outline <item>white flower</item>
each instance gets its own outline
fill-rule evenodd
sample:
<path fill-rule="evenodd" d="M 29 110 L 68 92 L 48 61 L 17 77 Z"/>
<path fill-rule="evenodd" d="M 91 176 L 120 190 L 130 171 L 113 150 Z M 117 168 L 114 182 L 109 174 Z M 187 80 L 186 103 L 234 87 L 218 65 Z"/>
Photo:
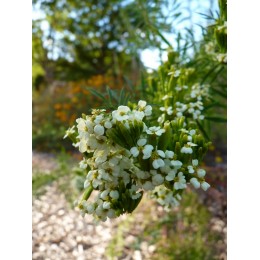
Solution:
<path fill-rule="evenodd" d="M 116 217 L 115 210 L 111 209 L 109 209 L 107 213 L 107 217 L 110 218 L 115 218 Z"/>
<path fill-rule="evenodd" d="M 198 145 L 191 142 L 187 142 L 188 145 L 191 146 L 196 146 Z"/>
<path fill-rule="evenodd" d="M 190 113 L 193 113 L 194 111 L 194 107 L 193 109 L 192 107 L 188 109 L 189 114 Z"/>
<path fill-rule="evenodd" d="M 152 159 L 153 157 L 153 161 L 152 164 L 154 168 L 154 169 L 158 169 L 158 168 L 166 166 L 165 165 L 164 160 L 160 159 L 163 158 L 165 158 L 165 154 L 162 150 L 158 150 L 154 152 L 153 151 Z"/>
<path fill-rule="evenodd" d="M 203 178 L 205 176 L 206 172 L 204 169 L 198 169 L 197 172 L 198 177 Z"/>
<path fill-rule="evenodd" d="M 98 165 L 106 161 L 107 159 L 107 155 L 108 157 L 109 151 L 107 150 L 96 150 L 94 153 L 95 163 Z"/>
<path fill-rule="evenodd" d="M 184 112 L 187 108 L 187 105 L 182 103 L 178 103 L 178 105 L 177 104 L 176 102 L 176 105 L 179 106 L 178 108 L 177 106 L 176 110 L 180 112 Z"/>
<path fill-rule="evenodd" d="M 109 128 L 108 129 L 112 127 L 112 123 L 110 121 L 106 121 L 104 124 L 105 128 Z"/>
<path fill-rule="evenodd" d="M 72 126 L 72 127 L 67 130 L 65 136 L 62 138 L 64 139 L 73 134 L 74 132 L 75 134 L 75 129 L 74 131 L 75 125 Z"/>
<path fill-rule="evenodd" d="M 141 100 L 138 102 L 138 106 L 141 108 L 145 108 L 145 107 L 147 103 L 146 101 Z"/>
<path fill-rule="evenodd" d="M 176 175 L 176 170 L 172 170 L 168 172 L 168 174 L 165 179 L 168 181 L 170 181 L 174 180 L 174 179 Z"/>
<path fill-rule="evenodd" d="M 79 145 L 79 150 L 82 154 L 83 153 L 87 151 L 87 145 L 86 140 L 82 139 L 81 138 Z"/>
<path fill-rule="evenodd" d="M 218 62 L 222 62 L 227 63 L 227 54 L 225 53 L 220 53 L 216 55 L 216 59 Z"/>
<path fill-rule="evenodd" d="M 170 160 L 166 158 L 165 160 L 164 158 L 164 163 L 166 164 L 162 167 L 160 167 L 160 171 L 166 174 L 168 174 L 168 173 L 171 169 L 171 164 Z"/>
<path fill-rule="evenodd" d="M 194 188 L 198 189 L 200 187 L 200 183 L 197 178 L 194 177 L 190 179 L 190 183 L 193 183 L 191 184 L 195 187 Z"/>
<path fill-rule="evenodd" d="M 155 159 L 152 164 L 155 170 L 156 169 L 157 169 L 164 166 L 165 165 L 163 160 L 160 158 L 156 159 Z"/>
<path fill-rule="evenodd" d="M 110 209 L 111 205 L 111 203 L 106 201 L 103 203 L 103 209 Z"/>
<path fill-rule="evenodd" d="M 161 124 L 163 124 L 163 123 L 165 120 L 165 114 L 163 114 L 159 117 L 158 118 L 157 122 Z"/>
<path fill-rule="evenodd" d="M 113 111 L 112 114 L 113 119 L 118 120 L 116 121 L 121 121 L 129 119 L 129 117 L 128 113 L 130 112 L 130 108 L 127 106 L 119 106 L 117 110 Z"/>
<path fill-rule="evenodd" d="M 85 159 L 85 157 L 81 162 L 80 160 L 79 167 L 82 169 L 86 169 L 87 167 L 87 163 Z"/>
<path fill-rule="evenodd" d="M 86 123 L 84 119 L 83 118 L 79 118 L 77 119 L 76 120 L 77 124 L 78 122 L 77 127 L 79 132 L 85 132 L 86 130 Z"/>
<path fill-rule="evenodd" d="M 85 123 L 86 123 L 87 131 L 88 133 L 92 134 L 94 131 L 94 127 L 95 125 L 91 120 L 87 119 Z"/>
<path fill-rule="evenodd" d="M 84 188 L 87 188 L 90 184 L 89 180 L 87 178 L 84 183 Z"/>
<path fill-rule="evenodd" d="M 141 193 L 135 193 L 137 194 L 132 194 L 131 197 L 133 199 L 138 199 L 141 195 Z"/>
<path fill-rule="evenodd" d="M 104 127 L 101 125 L 99 124 L 95 126 L 94 129 L 95 134 L 99 136 L 103 135 L 105 131 Z"/>
<path fill-rule="evenodd" d="M 99 149 L 97 150 L 102 150 L 106 148 L 107 148 L 107 146 L 106 142 L 107 138 L 104 136 L 96 136 L 93 134 L 91 134 L 88 139 L 87 141 L 87 145 L 88 145 L 90 149 L 94 150 Z"/>
<path fill-rule="evenodd" d="M 178 77 L 180 74 L 180 70 L 176 70 L 174 73 L 174 77 Z"/>
<path fill-rule="evenodd" d="M 189 131 L 189 133 L 191 136 L 195 134 L 196 134 L 196 130 L 194 129 L 193 129 Z"/>
<path fill-rule="evenodd" d="M 184 147 L 186 146 L 182 147 L 180 152 L 186 154 L 192 154 L 192 152 L 193 152 L 191 147 Z"/>
<path fill-rule="evenodd" d="M 119 192 L 116 190 L 112 190 L 112 192 L 111 190 L 109 194 L 112 199 L 116 199 L 116 201 L 119 197 Z"/>
<path fill-rule="evenodd" d="M 152 126 L 154 127 L 151 127 L 148 129 L 146 131 L 147 134 L 151 134 L 159 136 L 163 135 L 161 134 L 165 132 L 165 129 L 161 129 L 163 128 Z"/>
<path fill-rule="evenodd" d="M 143 111 L 146 116 L 150 116 L 152 113 L 152 107 L 150 105 L 146 106 L 147 102 L 142 100 L 141 99 L 138 103 L 138 105 L 140 109 L 140 111 Z"/>
<path fill-rule="evenodd" d="M 183 116 L 182 112 L 177 112 L 176 115 L 178 117 L 182 117 Z"/>
<path fill-rule="evenodd" d="M 153 182 L 147 181 L 143 184 L 143 189 L 146 190 L 152 190 L 154 187 L 152 183 Z"/>
<path fill-rule="evenodd" d="M 193 167 L 194 166 L 198 166 L 198 160 L 197 159 L 193 159 L 192 162 Z"/>
<path fill-rule="evenodd" d="M 204 182 L 201 183 L 201 188 L 205 191 L 210 187 L 210 183 L 209 185 L 208 183 L 204 181 Z"/>
<path fill-rule="evenodd" d="M 187 187 L 185 177 L 182 172 L 179 172 L 177 177 L 175 177 L 174 181 L 175 179 L 174 187 L 176 190 L 181 189 L 183 189 Z"/>
<path fill-rule="evenodd" d="M 193 166 L 189 165 L 188 167 L 187 165 L 188 171 L 191 175 L 192 174 L 195 172 L 193 168 Z"/>
<path fill-rule="evenodd" d="M 103 119 L 104 116 L 101 114 L 102 115 L 97 115 L 94 121 L 95 124 L 100 124 L 100 123 Z"/>
<path fill-rule="evenodd" d="M 172 167 L 173 165 L 175 170 L 176 168 L 176 170 L 181 168 L 182 164 L 182 162 L 178 160 L 172 160 L 171 163 Z"/>
<path fill-rule="evenodd" d="M 181 131 L 183 133 L 189 133 L 189 131 L 183 128 L 178 131 Z"/>
<path fill-rule="evenodd" d="M 164 178 L 159 174 L 157 174 L 152 177 L 152 181 L 153 185 L 157 186 L 163 183 L 164 182 Z"/>
<path fill-rule="evenodd" d="M 162 112 L 166 112 L 168 115 L 172 115 L 173 114 L 173 110 L 171 105 L 170 107 L 160 107 L 160 109 Z"/>
<path fill-rule="evenodd" d="M 192 136 L 188 136 L 188 141 L 192 141 Z"/>
<path fill-rule="evenodd" d="M 149 145 L 145 145 L 143 151 L 143 159 L 147 159 L 151 157 L 152 151 L 154 148 L 153 146 L 148 144 Z"/>
<path fill-rule="evenodd" d="M 172 151 L 166 150 L 165 153 L 165 157 L 171 159 L 173 158 L 174 154 L 174 152 Z"/>
<path fill-rule="evenodd" d="M 100 195 L 100 197 L 104 200 L 106 200 L 108 197 L 109 191 L 108 190 L 104 190 Z"/>
<path fill-rule="evenodd" d="M 101 205 L 99 205 L 95 210 L 96 215 L 101 217 L 103 215 L 104 211 L 103 210 L 103 206 Z"/>
<path fill-rule="evenodd" d="M 134 156 L 132 157 L 136 157 L 140 154 L 138 153 L 144 149 L 144 145 L 146 144 L 147 140 L 145 139 L 140 139 L 137 141 L 137 145 L 139 146 L 135 147 L 133 147 L 130 149 L 130 153 Z"/>
<path fill-rule="evenodd" d="M 90 214 L 92 214 L 95 210 L 94 205 L 92 204 L 88 204 L 86 208 L 87 212 Z"/>
<path fill-rule="evenodd" d="M 210 54 L 214 53 L 214 43 L 212 42 L 208 42 L 210 43 L 205 44 L 205 52 Z"/>
<path fill-rule="evenodd" d="M 135 109 L 131 115 L 130 115 L 129 119 L 132 120 L 142 121 L 145 115 L 145 113 L 141 111 L 136 111 Z"/>
<path fill-rule="evenodd" d="M 149 104 L 148 107 L 147 105 L 144 112 L 146 116 L 148 116 L 152 115 L 152 108 Z"/>
<path fill-rule="evenodd" d="M 115 155 L 109 159 L 108 162 L 110 166 L 116 166 L 119 162 L 121 158 L 122 160 L 122 155 Z"/>

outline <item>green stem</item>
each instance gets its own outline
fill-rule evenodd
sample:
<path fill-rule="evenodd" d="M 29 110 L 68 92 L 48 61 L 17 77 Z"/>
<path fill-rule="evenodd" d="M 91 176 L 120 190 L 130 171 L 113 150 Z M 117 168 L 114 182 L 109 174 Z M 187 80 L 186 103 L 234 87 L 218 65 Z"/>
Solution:
<path fill-rule="evenodd" d="M 91 185 L 87 188 L 86 189 L 83 194 L 80 202 L 78 205 L 80 208 L 81 206 L 83 201 L 86 200 L 87 201 L 91 194 L 93 190 L 93 188 Z"/>

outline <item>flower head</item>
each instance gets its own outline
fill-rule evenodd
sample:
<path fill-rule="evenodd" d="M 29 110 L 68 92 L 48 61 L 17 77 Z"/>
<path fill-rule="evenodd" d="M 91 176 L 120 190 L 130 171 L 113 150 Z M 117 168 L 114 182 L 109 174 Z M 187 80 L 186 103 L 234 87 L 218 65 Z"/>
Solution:
<path fill-rule="evenodd" d="M 174 178 L 174 188 L 175 190 L 187 188 L 186 181 L 185 177 L 182 172 L 179 172 L 177 177 Z"/>
<path fill-rule="evenodd" d="M 119 121 L 127 120 L 129 117 L 128 113 L 130 112 L 130 108 L 127 106 L 119 106 L 118 109 L 112 112 L 112 116 L 114 120 Z"/>
<path fill-rule="evenodd" d="M 163 132 L 164 134 L 165 130 L 165 129 L 158 127 L 160 126 L 156 127 L 155 126 L 148 128 L 146 131 L 147 134 L 161 136 Z"/>
<path fill-rule="evenodd" d="M 147 105 L 147 102 L 142 100 L 141 99 L 138 103 L 139 110 L 145 112 L 143 113 L 147 116 L 150 116 L 152 113 L 152 107 L 149 105 Z"/>

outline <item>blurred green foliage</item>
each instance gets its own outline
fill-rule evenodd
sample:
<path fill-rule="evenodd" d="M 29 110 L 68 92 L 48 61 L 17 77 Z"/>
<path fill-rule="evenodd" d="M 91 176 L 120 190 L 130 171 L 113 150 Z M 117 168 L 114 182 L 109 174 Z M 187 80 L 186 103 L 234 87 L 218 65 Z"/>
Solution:
<path fill-rule="evenodd" d="M 226 121 L 226 101 L 227 97 L 226 80 L 226 63 L 216 60 L 213 55 L 226 52 L 226 31 L 217 29 L 226 21 L 226 1 L 219 1 L 220 7 L 217 13 L 209 12 L 201 14 L 202 18 L 208 21 L 208 27 L 201 26 L 202 39 L 198 41 L 192 28 L 184 27 L 182 31 L 176 30 L 175 25 L 191 18 L 186 14 L 181 1 L 153 0 L 122 1 L 124 0 L 100 1 L 92 0 L 87 2 L 76 0 L 33 0 L 33 8 L 41 13 L 38 18 L 33 20 L 32 37 L 33 42 L 32 46 L 33 106 L 33 149 L 44 150 L 58 150 L 62 147 L 70 148 L 69 142 L 63 140 L 64 130 L 73 124 L 82 112 L 86 113 L 92 108 L 103 106 L 105 101 L 98 97 L 93 95 L 93 91 L 104 94 L 104 100 L 117 104 L 114 93 L 122 94 L 122 89 L 131 97 L 131 101 L 135 101 L 140 98 L 151 100 L 156 96 L 159 89 L 149 90 L 149 79 L 158 77 L 158 71 L 148 73 L 140 60 L 141 49 L 153 48 L 161 51 L 170 50 L 169 60 L 162 66 L 190 69 L 194 69 L 193 77 L 190 82 L 198 82 L 202 84 L 210 84 L 211 102 L 205 109 L 206 119 L 201 126 L 201 130 L 208 134 L 214 142 L 225 145 L 226 131 L 224 125 Z M 173 48 L 167 39 L 167 33 L 172 39 L 176 39 L 177 47 Z M 107 92 L 108 86 L 113 97 Z M 211 46 L 212 52 L 208 51 Z"/>
<path fill-rule="evenodd" d="M 55 79 L 64 80 L 77 80 L 95 75 L 113 74 L 115 76 L 122 72 L 127 75 L 127 71 L 132 66 L 136 73 L 141 65 L 139 57 L 140 50 L 150 47 L 155 47 L 159 48 L 161 44 L 157 31 L 164 32 L 171 32 L 171 27 L 162 11 L 162 7 L 167 1 L 158 0 L 132 1 L 113 0 L 109 1 L 104 0 L 98 1 L 94 0 L 86 1 L 73 0 L 61 1 L 33 0 L 34 7 L 38 6 L 44 14 L 45 18 L 33 20 L 33 47 L 34 65 L 42 68 L 48 81 Z M 42 24 L 43 20 L 49 29 L 42 30 Z M 42 70 L 38 76 L 42 78 Z M 38 83 L 36 76 L 34 83 Z M 174 16 L 179 17 L 178 12 Z"/>
<path fill-rule="evenodd" d="M 47 171 L 43 169 L 33 169 L 32 184 L 32 194 L 34 197 L 38 197 L 46 192 L 46 187 L 51 185 L 55 183 L 59 191 L 64 194 L 65 198 L 69 203 L 72 208 L 73 206 L 73 202 L 78 198 L 79 194 L 83 189 L 83 185 L 85 178 L 85 174 L 83 170 L 76 167 L 77 163 L 73 157 L 69 154 L 68 154 L 63 151 L 56 155 L 54 160 L 57 165 L 53 170 Z"/>
<path fill-rule="evenodd" d="M 134 85 L 139 81 L 140 75 L 144 69 L 139 57 L 140 50 L 151 46 L 160 47 L 160 38 L 148 24 L 152 24 L 163 31 L 171 32 L 170 24 L 166 22 L 161 6 L 167 1 L 140 1 L 136 2 L 116 0 L 108 1 L 61 1 L 33 0 L 33 7 L 42 13 L 38 18 L 33 20 L 32 37 L 33 43 L 32 56 L 33 96 L 33 149 L 44 150 L 58 150 L 64 146 L 68 149 L 66 141 L 61 140 L 65 130 L 82 112 L 86 112 L 90 109 L 101 105 L 100 100 L 90 95 L 85 87 L 90 87 L 96 90 L 104 91 L 108 85 L 112 89 L 119 89 L 130 83 Z"/>

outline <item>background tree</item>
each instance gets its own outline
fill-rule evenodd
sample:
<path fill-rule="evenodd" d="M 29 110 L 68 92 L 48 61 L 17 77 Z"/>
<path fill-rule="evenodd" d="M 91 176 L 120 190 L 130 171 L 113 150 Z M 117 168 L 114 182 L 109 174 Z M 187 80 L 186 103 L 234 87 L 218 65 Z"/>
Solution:
<path fill-rule="evenodd" d="M 40 52 L 45 54 L 35 58 L 42 66 L 45 72 L 45 77 L 48 79 L 52 78 L 66 80 L 77 80 L 83 78 L 87 78 L 93 75 L 104 75 L 108 73 L 113 75 L 115 79 L 124 71 L 129 75 L 136 75 L 142 66 L 140 60 L 140 50 L 150 47 L 155 47 L 159 48 L 161 44 L 160 36 L 157 32 L 159 27 L 161 32 L 170 32 L 172 29 L 162 9 L 167 7 L 167 1 L 159 0 L 154 1 L 148 0 L 144 1 L 98 0 L 83 1 L 75 0 L 55 1 L 45 0 L 33 0 L 34 8 L 39 9 L 44 13 L 45 17 L 40 19 L 33 23 L 33 41 L 42 46 Z M 48 29 L 42 30 L 40 25 L 44 20 L 47 25 Z M 54 61 L 56 66 L 50 66 L 49 61 Z M 176 18 L 181 14 L 173 13 Z M 43 65 L 47 62 L 48 66 Z M 33 51 L 38 53 L 38 50 Z"/>

